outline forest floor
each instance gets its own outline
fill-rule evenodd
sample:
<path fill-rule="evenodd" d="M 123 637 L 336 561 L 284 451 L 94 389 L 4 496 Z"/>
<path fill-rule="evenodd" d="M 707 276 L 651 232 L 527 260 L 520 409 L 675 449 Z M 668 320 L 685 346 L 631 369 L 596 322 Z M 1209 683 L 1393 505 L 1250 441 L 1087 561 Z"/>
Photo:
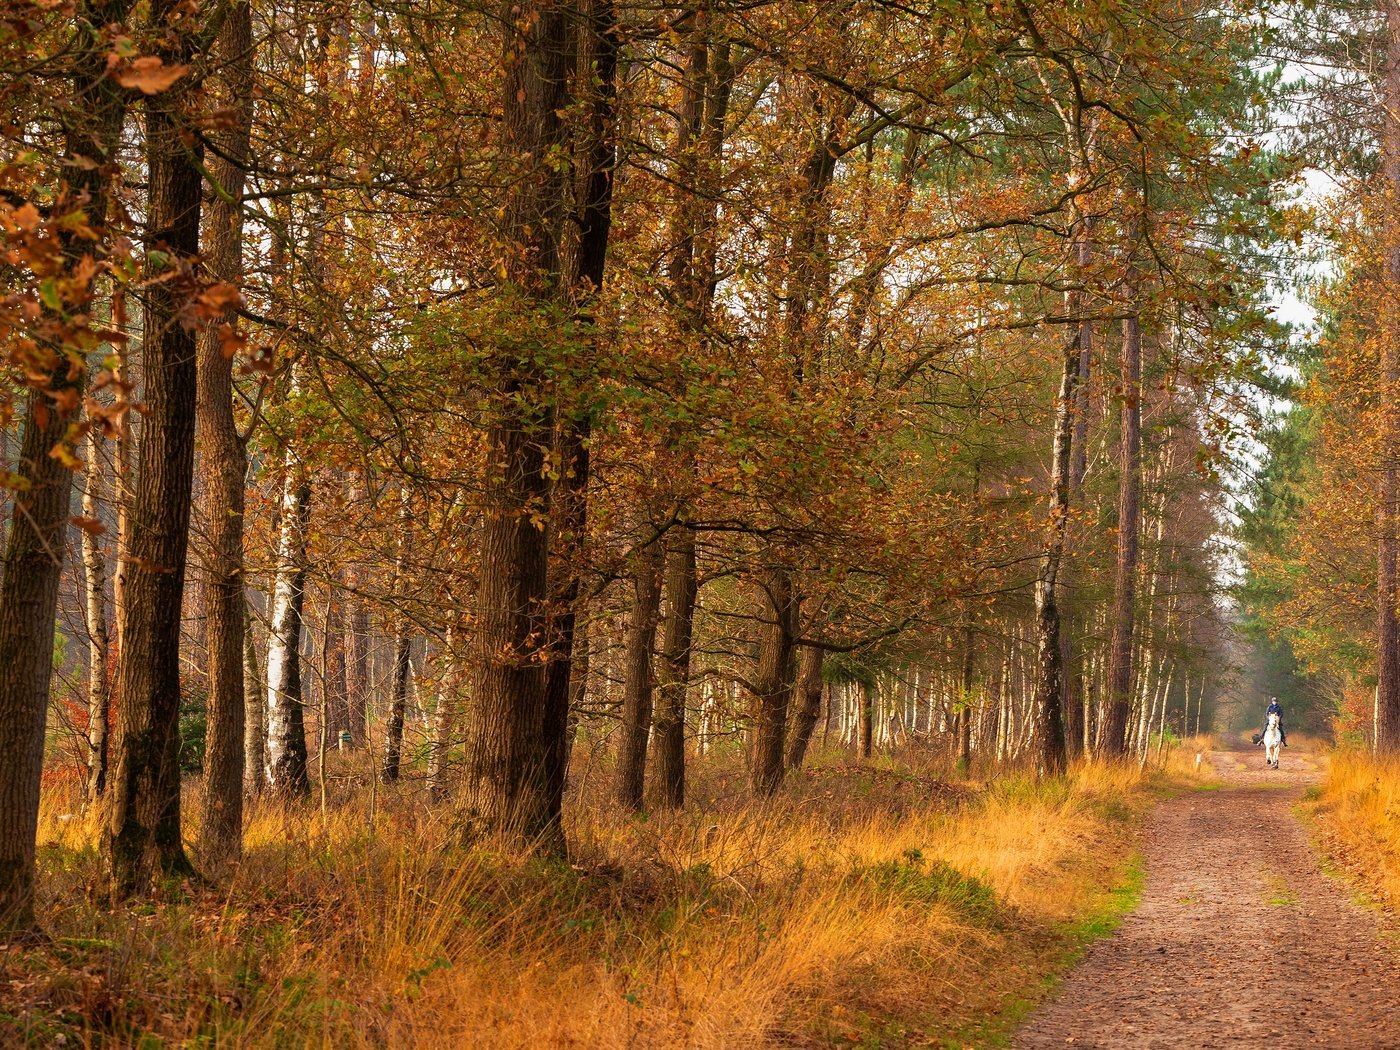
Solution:
<path fill-rule="evenodd" d="M 1209 752 L 1221 788 L 1191 792 L 1162 802 L 1148 819 L 1144 852 L 1146 883 L 1141 903 L 1112 936 L 1092 945 L 1051 1002 L 1034 1014 L 1013 1043 L 1023 1050 L 1052 1047 L 1153 1048 L 1209 1048 L 1269 1044 L 1278 1047 L 1395 1047 L 1400 1041 L 1400 954 L 1392 924 L 1378 910 L 1355 903 L 1346 885 L 1328 875 L 1332 865 L 1316 852 L 1298 812 L 1300 800 L 1316 797 L 1327 759 L 1321 752 L 1297 745 L 1284 751 L 1280 770 L 1267 770 L 1260 749 Z"/>
<path fill-rule="evenodd" d="M 1004 771 L 984 781 L 957 777 L 916 753 L 860 764 L 835 751 L 793 775 L 779 797 L 763 805 L 749 801 L 741 763 L 696 765 L 686 811 L 625 814 L 611 802 L 606 752 L 581 752 L 568 812 L 571 847 L 568 863 L 462 838 L 449 807 L 432 807 L 417 780 L 387 792 L 349 778 L 359 762 L 335 769 L 329 807 L 258 805 L 247 816 L 244 859 L 234 871 L 109 910 L 89 893 L 99 882 L 95 817 L 57 787 L 47 793 L 41 822 L 40 913 L 52 943 L 34 950 L 0 950 L 0 1046 L 418 1047 L 827 1048 L 1001 1047 L 1090 942 L 1107 934 L 1138 899 L 1142 821 L 1162 797 L 1202 783 L 1183 757 L 1193 744 L 1169 752 L 1166 773 L 1078 762 L 1066 778 L 1043 782 Z M 185 813 L 199 812 L 197 782 L 186 791 Z"/>

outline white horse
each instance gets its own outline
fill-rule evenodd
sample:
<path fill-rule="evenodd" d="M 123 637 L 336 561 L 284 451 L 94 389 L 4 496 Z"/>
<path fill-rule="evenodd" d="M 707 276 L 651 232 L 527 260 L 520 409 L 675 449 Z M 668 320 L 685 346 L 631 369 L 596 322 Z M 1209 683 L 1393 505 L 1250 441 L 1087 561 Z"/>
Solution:
<path fill-rule="evenodd" d="M 1282 737 L 1279 714 L 1271 712 L 1268 716 L 1266 728 L 1262 739 L 1266 754 L 1266 764 L 1271 768 L 1278 770 Z"/>

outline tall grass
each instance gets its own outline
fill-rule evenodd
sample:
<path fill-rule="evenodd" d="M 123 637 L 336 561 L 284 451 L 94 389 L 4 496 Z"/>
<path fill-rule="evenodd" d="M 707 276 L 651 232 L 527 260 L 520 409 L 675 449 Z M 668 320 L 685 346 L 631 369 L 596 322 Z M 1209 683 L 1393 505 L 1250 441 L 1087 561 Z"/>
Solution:
<path fill-rule="evenodd" d="M 1380 759 L 1360 749 L 1339 749 L 1332 755 L 1318 800 L 1323 829 L 1337 858 L 1358 874 L 1375 893 L 1393 907 L 1400 906 L 1400 759 Z"/>
<path fill-rule="evenodd" d="M 601 798 L 575 799 L 570 812 L 571 858 L 566 862 L 510 851 L 491 841 L 463 842 L 451 813 L 432 810 L 415 784 L 380 798 L 372 827 L 363 790 L 343 784 L 326 815 L 313 806 L 258 806 L 249 815 L 244 860 L 226 879 L 112 913 L 91 904 L 85 890 L 96 881 L 95 822 L 87 818 L 60 820 L 71 799 L 48 797 L 42 827 L 43 916 L 56 944 L 48 952 L 0 955 L 0 976 L 25 988 L 17 1003 L 0 1007 L 0 1045 L 9 1040 L 128 1043 L 145 1032 L 167 1042 L 236 1046 L 714 1047 L 849 1044 L 869 1037 L 891 1046 L 943 1038 L 1026 993 L 1073 948 L 1067 929 L 1098 907 L 1124 868 L 1146 792 L 1136 769 L 1082 763 L 1060 782 L 1010 778 L 969 786 L 899 769 L 817 764 L 767 806 L 742 799 L 737 772 L 709 771 L 692 784 L 694 803 L 681 813 L 620 814 Z"/>

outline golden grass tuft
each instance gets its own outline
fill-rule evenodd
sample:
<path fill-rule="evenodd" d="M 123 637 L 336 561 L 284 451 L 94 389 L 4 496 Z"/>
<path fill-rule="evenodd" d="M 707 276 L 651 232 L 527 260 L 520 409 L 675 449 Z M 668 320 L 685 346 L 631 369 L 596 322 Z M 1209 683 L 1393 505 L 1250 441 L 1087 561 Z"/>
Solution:
<path fill-rule="evenodd" d="M 1329 841 L 1330 852 L 1392 908 L 1400 907 L 1400 758 L 1382 759 L 1356 749 L 1339 749 L 1333 753 L 1317 800 L 1322 829 Z"/>
<path fill-rule="evenodd" d="M 819 760 L 768 805 L 744 800 L 741 771 L 703 770 L 692 784 L 693 804 L 680 813 L 621 814 L 601 795 L 571 801 L 569 862 L 510 851 L 490 842 L 463 843 L 450 813 L 430 808 L 417 784 L 379 794 L 372 827 L 364 789 L 340 784 L 324 818 L 316 806 L 256 806 L 248 817 L 245 857 L 228 879 L 108 913 L 84 895 L 96 876 L 96 823 L 57 794 L 47 798 L 40 832 L 44 919 L 57 944 L 47 952 L 0 956 L 0 980 L 22 981 L 26 996 L 0 1013 L 0 1044 L 7 1039 L 134 1042 L 144 1032 L 174 1045 L 204 1041 L 222 1046 L 732 1047 L 737 1046 L 923 1045 L 952 1037 L 1021 1000 L 1078 947 L 1074 925 L 1097 910 L 1125 869 L 1147 792 L 1136 768 L 1082 762 L 1060 781 L 1008 777 L 968 785 L 889 765 L 843 765 Z"/>

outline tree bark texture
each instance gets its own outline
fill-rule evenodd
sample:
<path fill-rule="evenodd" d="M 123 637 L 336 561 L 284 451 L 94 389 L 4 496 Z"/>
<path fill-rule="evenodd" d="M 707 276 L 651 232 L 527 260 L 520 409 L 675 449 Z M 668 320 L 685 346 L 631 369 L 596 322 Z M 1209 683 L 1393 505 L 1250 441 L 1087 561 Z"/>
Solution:
<path fill-rule="evenodd" d="M 243 524 L 247 456 L 233 413 L 232 357 L 226 353 L 218 329 L 212 326 L 200 337 L 197 412 L 201 437 L 207 535 L 204 548 L 208 697 L 203 806 L 199 844 L 201 855 L 211 861 L 225 861 L 241 853 L 245 703 L 243 663 L 245 608 L 243 569 Z M 230 7 L 216 47 L 233 119 L 229 127 L 215 135 L 219 149 L 210 157 L 209 171 L 232 201 L 217 193 L 210 200 L 205 258 L 214 278 L 236 284 L 242 277 L 242 208 L 241 201 L 249 147 L 253 97 L 252 5 L 245 0 Z M 234 323 L 232 312 L 223 320 Z"/>
<path fill-rule="evenodd" d="M 83 529 L 81 543 L 84 574 L 84 594 L 89 645 L 87 678 L 88 722 L 88 766 L 85 784 L 85 798 L 90 802 L 97 801 L 105 790 L 109 757 L 108 727 L 110 712 L 109 655 L 110 642 L 107 613 L 107 567 L 101 537 L 93 528 Z M 82 503 L 83 516 L 91 522 L 100 521 L 105 472 L 102 429 L 95 426 L 89 431 L 88 460 L 85 469 Z"/>
<path fill-rule="evenodd" d="M 553 852 L 564 852 L 562 816 L 550 778 L 558 742 L 545 738 L 546 725 L 559 730 L 547 711 L 549 605 L 547 533 L 541 522 L 549 513 L 550 487 L 545 471 L 545 453 L 552 440 L 553 422 L 538 366 L 519 361 L 513 368 L 504 362 L 491 392 L 480 543 L 476 674 L 472 692 L 477 708 L 465 790 L 471 812 L 483 828 L 501 831 L 519 842 L 538 842 Z M 518 164 L 503 213 L 502 265 L 510 292 L 545 312 L 560 307 L 561 279 L 560 241 L 565 179 L 556 158 L 566 153 L 568 134 L 561 115 L 568 107 L 567 75 L 568 25 L 565 6 L 544 0 L 502 5 L 504 79 L 501 126 L 503 147 Z"/>
<path fill-rule="evenodd" d="M 1141 513 L 1141 331 L 1139 317 L 1124 318 L 1121 362 L 1120 457 L 1120 477 L 1114 595 L 1108 659 L 1108 710 L 1100 746 L 1107 755 L 1125 754 L 1132 676 L 1132 660 Z M 1128 293 L 1135 298 L 1137 288 L 1131 287 Z"/>
<path fill-rule="evenodd" d="M 800 646 L 798 662 L 797 687 L 798 705 L 795 710 L 787 746 L 786 765 L 789 770 L 800 769 L 809 748 L 814 730 L 821 713 L 823 690 L 822 670 L 825 652 L 814 646 Z"/>
<path fill-rule="evenodd" d="M 192 268 L 199 246 L 202 181 L 199 143 L 184 141 L 185 93 L 178 87 L 145 100 L 148 169 L 148 242 L 169 254 L 161 275 L 169 278 L 147 285 L 143 334 L 144 414 L 127 565 L 127 621 L 116 685 L 117 716 L 102 853 L 116 900 L 143 891 L 153 876 L 191 871 L 182 846 L 180 827 L 179 719 L 181 702 L 180 635 L 191 504 L 196 406 L 197 350 L 195 333 L 181 321 L 180 310 L 199 286 Z M 161 27 L 175 19 L 179 4 L 159 3 L 152 6 L 152 23 Z M 172 62 L 190 59 L 191 38 L 177 30 L 178 52 L 164 57 Z"/>
<path fill-rule="evenodd" d="M 251 621 L 251 616 L 245 597 L 244 608 L 243 665 L 242 670 L 246 703 L 244 725 L 244 793 L 247 798 L 255 798 L 261 795 L 265 785 L 266 729 L 265 686 L 258 663 L 257 647 Z"/>
<path fill-rule="evenodd" d="M 1063 669 L 1060 644 L 1059 575 L 1064 555 L 1070 508 L 1070 475 L 1074 411 L 1079 373 L 1078 339 L 1066 345 L 1063 356 L 1061 380 L 1055 406 L 1049 507 L 1044 537 L 1044 549 L 1035 589 L 1035 604 L 1037 643 L 1037 662 L 1031 718 L 1037 773 L 1048 777 L 1062 773 L 1067 763 L 1061 702 Z"/>
<path fill-rule="evenodd" d="M 621 737 L 616 784 L 616 796 L 619 803 L 631 811 L 639 810 L 643 803 L 647 752 L 652 723 L 654 678 L 653 660 L 659 612 L 663 547 L 659 537 L 651 540 L 635 554 L 633 609 L 626 640 Z"/>
<path fill-rule="evenodd" d="M 787 716 L 795 681 L 795 659 L 799 626 L 800 603 L 790 576 L 785 569 L 771 568 L 765 572 L 762 587 L 764 610 L 751 711 L 752 741 L 750 764 L 751 787 L 755 796 L 762 798 L 774 795 L 783 782 Z"/>
<path fill-rule="evenodd" d="M 875 686 L 872 681 L 862 680 L 859 684 L 858 703 L 859 707 L 857 720 L 859 755 L 862 759 L 872 758 L 873 750 L 875 711 Z"/>
<path fill-rule="evenodd" d="M 35 849 L 57 603 L 73 471 L 48 452 L 66 437 L 75 411 L 37 390 L 28 396 L 16 470 L 28 483 L 28 490 L 14 500 L 0 589 L 0 749 L 0 899 L 0 932 L 28 933 L 35 924 L 33 905 Z M 106 220 L 110 158 L 118 140 L 125 109 L 125 95 L 106 74 L 106 44 L 98 27 L 125 17 L 127 3 L 79 4 L 75 15 L 76 67 L 71 108 L 65 112 L 65 157 L 89 163 L 65 165 L 69 192 L 84 203 L 90 225 L 99 231 Z M 87 368 L 80 354 L 52 346 L 47 388 L 60 398 L 76 392 Z M 76 239 L 63 246 L 68 263 L 75 266 L 87 252 L 87 244 Z"/>
<path fill-rule="evenodd" d="M 405 628 L 401 628 L 394 641 L 392 682 L 390 708 L 386 722 L 384 759 L 381 769 L 381 782 L 387 785 L 397 782 L 401 774 L 401 762 L 405 716 L 411 667 L 411 641 Z"/>
<path fill-rule="evenodd" d="M 307 531 L 309 522 L 311 487 L 295 451 L 288 449 L 285 455 L 276 571 L 272 596 L 268 641 L 266 705 L 265 778 L 267 791 L 284 796 L 304 796 L 310 789 L 300 649 L 304 618 Z"/>
<path fill-rule="evenodd" d="M 695 532 L 683 521 L 671 529 L 666 538 L 664 573 L 665 614 L 658 674 L 658 688 L 655 724 L 655 778 L 661 805 L 680 808 L 685 801 L 685 720 L 691 669 L 694 620 L 698 589 Z"/>

